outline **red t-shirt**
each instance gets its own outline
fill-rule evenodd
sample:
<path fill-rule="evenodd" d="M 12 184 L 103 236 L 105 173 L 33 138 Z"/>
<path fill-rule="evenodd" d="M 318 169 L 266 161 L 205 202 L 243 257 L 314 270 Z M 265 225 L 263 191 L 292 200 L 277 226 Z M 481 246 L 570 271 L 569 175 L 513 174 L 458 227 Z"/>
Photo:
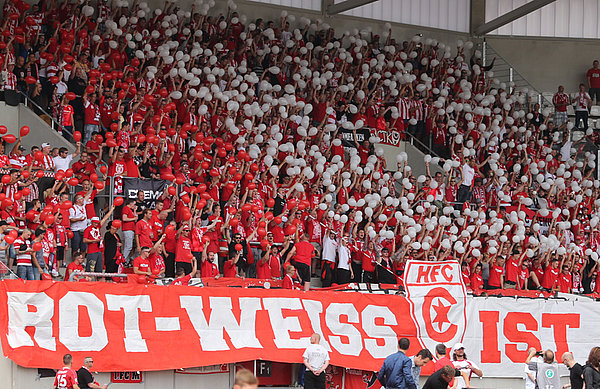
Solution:
<path fill-rule="evenodd" d="M 262 279 L 271 279 L 271 271 L 269 258 L 267 258 L 267 260 L 263 263 L 262 259 L 258 260 L 256 263 L 256 267 L 257 277 L 255 278 Z"/>
<path fill-rule="evenodd" d="M 546 289 L 552 289 L 557 281 L 560 270 L 558 267 L 555 269 L 550 265 L 545 269 L 544 274 L 541 282 L 541 286 Z"/>
<path fill-rule="evenodd" d="M 481 275 L 474 272 L 473 272 L 470 279 L 471 287 L 472 290 L 475 291 L 482 288 L 483 284 L 483 279 Z"/>
<path fill-rule="evenodd" d="M 136 227 L 136 222 L 134 221 L 127 221 L 127 222 L 123 220 L 122 225 L 122 230 L 125 231 L 134 231 Z M 124 206 L 126 207 L 123 207 L 122 215 L 126 216 L 130 218 L 135 218 L 136 216 L 134 212 L 129 206 Z"/>
<path fill-rule="evenodd" d="M 153 230 L 147 221 L 142 219 L 136 223 L 136 227 L 135 232 L 138 237 L 139 241 L 141 247 L 153 247 L 152 236 Z"/>
<path fill-rule="evenodd" d="M 520 289 L 524 289 L 525 284 L 527 279 L 528 279 L 530 273 L 528 268 L 527 267 L 523 268 L 522 265 L 518 273 L 518 284 L 520 288 Z"/>
<path fill-rule="evenodd" d="M 572 287 L 572 277 L 570 273 L 568 274 L 561 273 L 558 277 L 558 281 L 559 291 L 562 293 L 570 293 L 570 291 Z"/>
<path fill-rule="evenodd" d="M 66 389 L 73 388 L 73 384 L 78 384 L 76 372 L 72 369 L 68 367 L 63 367 L 57 372 L 55 377 L 54 386 L 60 389 Z"/>
<path fill-rule="evenodd" d="M 101 236 L 100 229 L 96 227 L 92 226 L 88 226 L 84 231 L 84 239 L 97 240 L 102 238 Z M 102 242 L 100 239 L 100 242 L 90 243 L 87 244 L 87 253 L 95 253 L 103 251 L 103 248 L 101 244 Z"/>
<path fill-rule="evenodd" d="M 180 236 L 177 243 L 175 261 L 180 262 L 191 263 L 191 257 L 190 259 L 191 251 L 191 240 L 183 236 Z"/>
<path fill-rule="evenodd" d="M 306 241 L 301 241 L 296 243 L 294 247 L 295 247 L 296 251 L 294 259 L 297 262 L 305 264 L 309 266 L 311 265 L 311 262 L 315 248 L 312 244 Z"/>
<path fill-rule="evenodd" d="M 144 258 L 140 256 L 134 259 L 133 265 L 134 269 L 136 266 L 140 271 L 145 272 L 149 272 L 150 270 L 150 262 L 148 258 Z"/>
<path fill-rule="evenodd" d="M 219 273 L 217 265 L 207 260 L 206 259 L 203 263 L 202 261 L 201 270 L 201 277 L 205 277 L 210 278 L 215 277 L 219 275 Z"/>
<path fill-rule="evenodd" d="M 506 263 L 506 274 L 505 279 L 508 281 L 517 282 L 518 273 L 519 269 L 519 257 L 517 256 L 515 257 L 511 257 Z"/>
<path fill-rule="evenodd" d="M 587 75 L 587 76 L 590 80 L 590 88 L 600 88 L 600 69 L 596 69 L 592 68 L 588 70 Z"/>
<path fill-rule="evenodd" d="M 504 270 L 502 266 L 494 265 L 490 270 L 489 278 L 488 281 L 488 285 L 496 287 L 502 287 L 501 282 L 501 277 L 504 273 Z"/>
<path fill-rule="evenodd" d="M 82 265 L 77 263 L 78 262 L 71 262 L 67 267 L 65 274 L 64 280 L 68 282 L 71 275 L 71 273 L 77 270 L 79 271 L 83 271 L 84 269 Z"/>
<path fill-rule="evenodd" d="M 293 280 L 291 276 L 287 274 L 286 274 L 283 280 L 282 288 L 285 289 L 293 289 Z"/>
<path fill-rule="evenodd" d="M 191 274 L 189 274 L 187 275 L 176 279 L 170 284 L 173 285 L 188 285 L 190 280 L 192 279 Z"/>
<path fill-rule="evenodd" d="M 224 277 L 236 277 L 237 273 L 236 266 L 237 265 L 233 264 L 232 260 L 229 260 L 224 263 L 223 274 Z"/>

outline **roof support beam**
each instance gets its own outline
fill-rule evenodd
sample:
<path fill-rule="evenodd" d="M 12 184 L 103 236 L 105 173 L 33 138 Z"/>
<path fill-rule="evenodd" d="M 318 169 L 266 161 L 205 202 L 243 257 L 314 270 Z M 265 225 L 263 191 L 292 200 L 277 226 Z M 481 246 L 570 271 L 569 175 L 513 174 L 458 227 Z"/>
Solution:
<path fill-rule="evenodd" d="M 477 27 L 474 31 L 475 35 L 484 35 L 505 25 L 526 15 L 551 3 L 556 0 L 533 0 L 519 7 L 484 24 Z"/>
<path fill-rule="evenodd" d="M 347 0 L 340 3 L 329 5 L 327 8 L 327 15 L 333 15 L 353 9 L 374 2 L 378 0 Z"/>

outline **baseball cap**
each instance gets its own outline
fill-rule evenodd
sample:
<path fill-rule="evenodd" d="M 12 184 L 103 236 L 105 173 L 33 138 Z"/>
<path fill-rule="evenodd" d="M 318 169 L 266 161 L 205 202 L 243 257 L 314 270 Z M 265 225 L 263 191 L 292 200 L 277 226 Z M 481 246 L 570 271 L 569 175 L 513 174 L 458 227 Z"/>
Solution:
<path fill-rule="evenodd" d="M 52 146 L 49 144 L 51 143 L 46 142 L 45 142 L 40 146 L 43 148 Z"/>
<path fill-rule="evenodd" d="M 98 217 L 93 217 L 89 220 L 91 220 L 91 222 L 100 222 L 100 218 Z"/>
<path fill-rule="evenodd" d="M 463 344 L 459 342 L 455 344 L 453 348 L 453 351 L 460 349 L 464 349 L 465 348 Z"/>

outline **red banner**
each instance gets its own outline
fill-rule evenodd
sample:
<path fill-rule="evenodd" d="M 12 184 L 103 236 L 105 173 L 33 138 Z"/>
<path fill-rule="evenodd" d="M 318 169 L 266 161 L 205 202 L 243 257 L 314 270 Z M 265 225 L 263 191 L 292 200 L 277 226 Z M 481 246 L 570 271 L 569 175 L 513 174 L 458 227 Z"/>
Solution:
<path fill-rule="evenodd" d="M 397 336 L 415 337 L 416 330 L 411 320 L 401 320 L 410 307 L 404 297 L 350 292 L 301 292 L 297 291 L 173 286 L 118 285 L 102 283 L 72 283 L 64 282 L 7 280 L 0 283 L 0 322 L 2 347 L 5 355 L 21 366 L 61 368 L 63 354 L 72 353 L 77 364 L 87 356 L 93 356 L 97 371 L 131 371 L 164 370 L 263 359 L 279 362 L 301 362 L 311 334 L 315 332 L 322 334 L 330 351 L 331 364 L 356 369 L 378 370 L 386 356 L 397 350 Z"/>

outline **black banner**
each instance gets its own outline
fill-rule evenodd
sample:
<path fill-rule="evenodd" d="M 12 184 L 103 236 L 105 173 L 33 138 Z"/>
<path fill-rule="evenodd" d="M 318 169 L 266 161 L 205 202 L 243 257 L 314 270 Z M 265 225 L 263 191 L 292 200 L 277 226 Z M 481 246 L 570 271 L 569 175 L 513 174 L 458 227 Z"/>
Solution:
<path fill-rule="evenodd" d="M 159 180 L 153 179 L 127 178 L 123 178 L 123 194 L 126 199 L 136 199 L 138 191 L 144 191 L 144 199 L 151 205 L 152 209 L 156 200 L 161 196 L 168 181 L 160 179 Z"/>
<path fill-rule="evenodd" d="M 342 132 L 342 145 L 345 147 L 351 147 L 356 148 L 356 145 L 354 141 L 354 134 L 352 130 L 344 129 L 343 127 L 338 130 Z M 365 140 L 369 140 L 371 135 L 369 129 L 365 128 L 356 131 L 356 141 L 360 144 Z"/>

